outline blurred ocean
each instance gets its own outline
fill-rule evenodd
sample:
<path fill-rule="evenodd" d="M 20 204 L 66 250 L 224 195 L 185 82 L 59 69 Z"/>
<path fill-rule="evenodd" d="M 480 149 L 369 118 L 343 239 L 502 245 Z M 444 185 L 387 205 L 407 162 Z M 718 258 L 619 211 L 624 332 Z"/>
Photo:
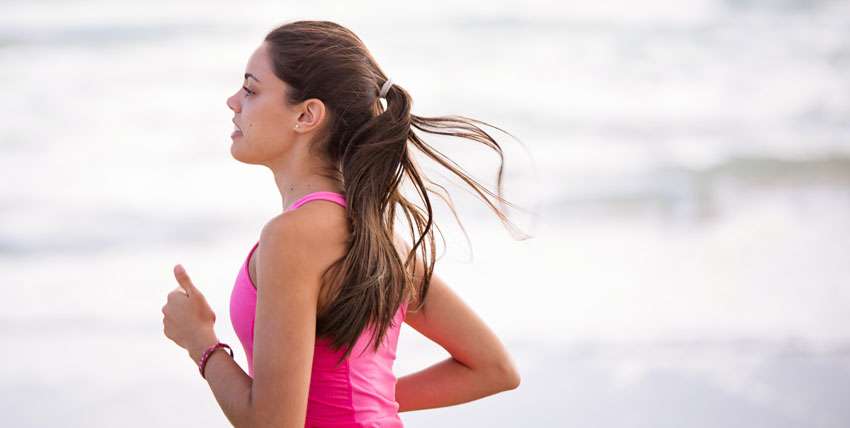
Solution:
<path fill-rule="evenodd" d="M 95 1 L 0 1 L 0 82 L 5 101 L 0 107 L 0 275 L 6 282 L 0 325 L 4 364 L 0 365 L 0 409 L 7 427 L 160 427 L 229 425 L 187 354 L 163 335 L 160 309 L 175 284 L 170 267 L 181 262 L 218 313 L 217 333 L 223 341 L 239 345 L 229 321 L 228 297 L 238 270 L 264 223 L 281 209 L 271 174 L 233 160 L 229 151 L 232 114 L 224 100 L 240 87 L 247 58 L 270 28 L 293 19 L 329 19 L 348 26 L 362 38 L 389 77 L 413 94 L 415 115 L 461 114 L 490 122 L 518 136 L 529 152 L 507 135 L 493 131 L 506 153 L 505 197 L 540 216 L 514 214 L 518 226 L 535 238 L 515 242 L 485 206 L 455 181 L 446 180 L 472 243 L 471 249 L 445 205 L 436 208 L 449 247 L 436 270 L 494 328 L 513 354 L 524 378 L 521 388 L 462 406 L 401 414 L 409 427 L 532 426 L 655 427 L 850 427 L 850 178 L 850 2 L 806 0 L 704 0 L 629 2 L 377 2 L 152 1 L 143 3 Z M 498 157 L 471 141 L 440 139 L 424 136 L 493 189 Z M 400 377 L 448 355 L 405 325 L 395 368 Z M 241 347 L 234 345 L 237 361 L 247 367 Z M 431 179 L 448 174 L 435 168 Z"/>

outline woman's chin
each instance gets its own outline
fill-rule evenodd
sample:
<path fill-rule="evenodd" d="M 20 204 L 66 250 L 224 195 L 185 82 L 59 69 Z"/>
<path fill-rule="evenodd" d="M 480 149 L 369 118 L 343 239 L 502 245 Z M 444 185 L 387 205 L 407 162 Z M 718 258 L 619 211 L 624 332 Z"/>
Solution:
<path fill-rule="evenodd" d="M 248 164 L 259 164 L 259 161 L 256 156 L 252 157 L 250 152 L 244 152 L 244 144 L 241 140 L 237 139 L 231 144 L 230 151 L 232 157 L 236 160 L 243 163 Z"/>
<path fill-rule="evenodd" d="M 233 140 L 231 144 L 230 151 L 232 157 L 237 160 L 242 161 L 243 161 L 237 149 L 237 144 L 236 140 Z"/>

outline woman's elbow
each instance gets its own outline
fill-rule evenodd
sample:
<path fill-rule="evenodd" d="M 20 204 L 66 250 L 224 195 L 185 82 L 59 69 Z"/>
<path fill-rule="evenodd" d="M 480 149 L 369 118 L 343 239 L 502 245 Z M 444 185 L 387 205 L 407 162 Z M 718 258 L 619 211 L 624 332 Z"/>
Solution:
<path fill-rule="evenodd" d="M 512 390 L 517 388 L 521 382 L 521 377 L 517 369 L 513 363 L 509 361 L 502 362 L 504 363 L 496 365 L 492 372 L 492 378 L 494 382 L 498 387 L 500 391 Z"/>
<path fill-rule="evenodd" d="M 521 383 L 521 377 L 518 371 L 514 368 L 512 368 L 506 377 L 506 384 L 507 390 L 512 390 L 518 388 Z"/>

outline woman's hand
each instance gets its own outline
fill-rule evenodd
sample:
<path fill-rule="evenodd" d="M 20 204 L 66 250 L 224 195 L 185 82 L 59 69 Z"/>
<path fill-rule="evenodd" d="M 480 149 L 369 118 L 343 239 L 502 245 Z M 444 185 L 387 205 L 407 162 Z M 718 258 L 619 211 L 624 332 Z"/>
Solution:
<path fill-rule="evenodd" d="M 194 360 L 198 351 L 202 352 L 209 346 L 219 342 L 213 329 L 216 318 L 215 314 L 200 291 L 195 287 L 182 265 L 177 264 L 174 269 L 174 274 L 179 286 L 167 294 L 167 303 L 162 307 L 164 331 L 165 335 L 179 346 L 189 351 L 190 355 Z"/>

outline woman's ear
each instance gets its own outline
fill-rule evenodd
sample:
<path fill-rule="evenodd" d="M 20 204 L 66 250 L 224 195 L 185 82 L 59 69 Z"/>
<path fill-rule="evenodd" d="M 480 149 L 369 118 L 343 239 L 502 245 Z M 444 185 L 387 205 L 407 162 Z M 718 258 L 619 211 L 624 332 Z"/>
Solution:
<path fill-rule="evenodd" d="M 325 119 L 326 113 L 326 109 L 324 104 L 320 99 L 312 98 L 302 102 L 301 112 L 297 120 L 298 129 L 306 132 L 316 128 L 320 127 Z"/>

